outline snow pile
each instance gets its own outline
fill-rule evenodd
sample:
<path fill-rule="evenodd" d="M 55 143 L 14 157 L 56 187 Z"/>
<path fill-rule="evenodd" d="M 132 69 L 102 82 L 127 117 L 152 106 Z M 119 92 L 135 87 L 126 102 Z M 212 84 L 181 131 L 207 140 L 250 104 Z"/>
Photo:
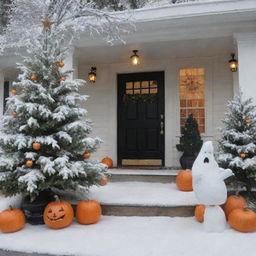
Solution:
<path fill-rule="evenodd" d="M 4 197 L 4 196 L 0 194 L 0 212 L 4 210 L 9 208 L 9 206 L 12 206 L 14 208 L 20 208 L 22 199 L 23 198 L 19 195 L 11 197 Z"/>
<path fill-rule="evenodd" d="M 62 255 L 91 256 L 175 256 L 196 256 L 200 255 L 215 256 L 239 256 L 243 255 L 250 256 L 255 256 L 255 247 L 256 233 L 252 233 L 246 234 L 237 232 L 232 229 L 227 229 L 222 233 L 205 233 L 202 224 L 197 222 L 194 218 L 146 217 L 103 217 L 99 223 L 95 225 L 83 226 L 74 222 L 70 227 L 60 230 L 51 230 L 44 226 L 32 226 L 27 224 L 25 228 L 20 232 L 9 234 L 0 234 L 0 248 L 4 249 L 29 252 L 32 253 L 46 253 Z"/>
<path fill-rule="evenodd" d="M 103 204 L 110 205 L 112 204 L 117 205 L 134 205 L 157 206 L 176 206 L 193 205 L 197 205 L 198 202 L 195 196 L 194 192 L 184 192 L 177 190 L 177 189 L 175 184 L 152 183 L 142 182 L 113 182 L 103 187 L 99 187 L 93 186 L 91 189 L 88 197 L 91 199 L 96 200 Z"/>

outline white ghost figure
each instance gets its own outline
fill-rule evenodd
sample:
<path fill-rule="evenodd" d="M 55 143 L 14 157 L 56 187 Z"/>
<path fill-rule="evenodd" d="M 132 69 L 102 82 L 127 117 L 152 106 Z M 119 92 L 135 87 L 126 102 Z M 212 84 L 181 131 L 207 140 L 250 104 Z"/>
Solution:
<path fill-rule="evenodd" d="M 208 141 L 203 144 L 198 156 L 195 161 L 192 168 L 193 185 L 193 189 L 198 200 L 200 204 L 209 205 L 220 205 L 226 202 L 227 196 L 227 189 L 224 180 L 234 173 L 229 169 L 223 169 L 219 167 L 214 157 L 214 151 L 212 141 Z"/>
<path fill-rule="evenodd" d="M 204 229 L 208 232 L 223 232 L 226 228 L 226 217 L 221 207 L 219 206 L 206 206 L 205 212 L 204 215 L 204 221 L 203 226 L 204 224 Z"/>

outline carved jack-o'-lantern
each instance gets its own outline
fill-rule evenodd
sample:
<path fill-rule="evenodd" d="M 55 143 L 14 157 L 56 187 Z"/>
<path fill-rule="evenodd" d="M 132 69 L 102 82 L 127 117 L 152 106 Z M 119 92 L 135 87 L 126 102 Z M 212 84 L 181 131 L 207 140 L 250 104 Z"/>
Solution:
<path fill-rule="evenodd" d="M 50 228 L 55 229 L 59 229 L 64 228 L 68 226 L 72 223 L 74 216 L 74 212 L 72 207 L 68 202 L 64 201 L 60 201 L 58 197 L 56 196 L 55 195 L 56 201 L 52 202 L 47 205 L 44 211 L 44 221 L 46 225 Z"/>

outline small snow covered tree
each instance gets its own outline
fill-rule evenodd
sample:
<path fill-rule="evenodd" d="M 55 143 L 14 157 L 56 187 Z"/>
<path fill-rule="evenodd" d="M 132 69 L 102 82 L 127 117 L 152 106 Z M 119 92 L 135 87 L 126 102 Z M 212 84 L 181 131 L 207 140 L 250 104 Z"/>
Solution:
<path fill-rule="evenodd" d="M 241 184 L 246 187 L 248 193 L 251 194 L 251 190 L 256 181 L 256 108 L 253 104 L 251 99 L 243 100 L 240 95 L 233 100 L 228 103 L 228 110 L 223 121 L 223 127 L 221 128 L 222 136 L 219 142 L 220 150 L 218 157 L 218 161 L 221 167 L 231 169 L 234 173 L 237 180 Z"/>
<path fill-rule="evenodd" d="M 107 33 L 106 37 L 110 42 L 121 37 L 120 33 L 125 32 L 130 25 L 126 19 L 95 9 L 87 1 L 73 0 L 35 0 L 31 1 L 23 0 L 14 0 L 10 13 L 10 22 L 7 26 L 6 33 L 0 39 L 3 51 L 9 45 L 4 43 L 8 41 L 12 47 L 25 47 L 28 53 L 23 63 L 18 66 L 22 72 L 14 86 L 13 95 L 7 100 L 8 110 L 11 115 L 4 117 L 3 126 L 0 142 L 3 151 L 0 156 L 0 191 L 6 195 L 14 195 L 18 193 L 28 196 L 33 200 L 42 192 L 50 190 L 67 190 L 88 189 L 91 185 L 96 184 L 106 173 L 106 167 L 102 164 L 88 159 L 88 154 L 96 150 L 101 142 L 100 138 L 93 138 L 88 135 L 92 132 L 91 122 L 86 117 L 87 111 L 79 106 L 82 101 L 86 100 L 87 96 L 79 95 L 79 87 L 84 85 L 85 81 L 77 79 L 73 80 L 70 76 L 71 71 L 63 71 L 64 62 L 74 39 L 78 37 L 79 33 L 85 30 L 89 33 Z"/>

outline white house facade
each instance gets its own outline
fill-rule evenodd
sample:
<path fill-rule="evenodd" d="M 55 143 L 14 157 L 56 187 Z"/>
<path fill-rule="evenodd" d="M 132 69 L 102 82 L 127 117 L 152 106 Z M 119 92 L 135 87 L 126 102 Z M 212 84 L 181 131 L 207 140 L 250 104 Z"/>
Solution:
<path fill-rule="evenodd" d="M 77 41 L 69 57 L 65 61 L 65 69 L 74 68 L 74 77 L 88 80 L 88 74 L 92 67 L 96 67 L 96 83 L 90 83 L 81 90 L 81 94 L 86 94 L 90 96 L 84 106 L 88 111 L 89 117 L 93 120 L 94 126 L 93 135 L 100 136 L 104 142 L 98 152 L 94 154 L 93 158 L 100 159 L 106 156 L 111 157 L 116 165 L 157 165 L 167 167 L 179 167 L 179 153 L 176 148 L 180 135 L 181 128 L 189 114 L 193 114 L 197 119 L 200 131 L 203 139 L 217 141 L 219 136 L 219 128 L 226 109 L 228 100 L 232 99 L 239 89 L 243 92 L 243 97 L 253 97 L 256 104 L 256 0 L 224 0 L 222 1 L 201 1 L 176 4 L 148 9 L 135 10 L 132 14 L 137 29 L 124 37 L 126 44 L 107 45 L 103 40 L 82 35 L 81 39 Z M 18 73 L 14 64 L 19 60 L 13 55 L 0 56 L 0 117 L 4 112 L 4 100 L 11 88 L 11 82 L 15 80 Z M 233 52 L 238 62 L 238 72 L 230 72 L 229 61 Z M 132 65 L 130 60 L 133 50 L 138 50 L 140 65 Z"/>

